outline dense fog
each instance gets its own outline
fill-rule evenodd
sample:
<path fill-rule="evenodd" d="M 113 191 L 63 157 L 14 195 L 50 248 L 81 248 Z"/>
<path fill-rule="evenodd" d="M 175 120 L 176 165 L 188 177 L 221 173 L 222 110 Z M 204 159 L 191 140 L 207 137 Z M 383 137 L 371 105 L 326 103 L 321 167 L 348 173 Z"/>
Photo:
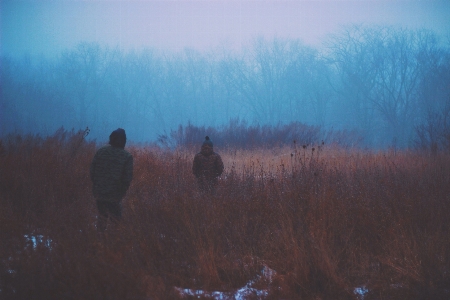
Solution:
<path fill-rule="evenodd" d="M 249 124 L 276 125 L 297 122 L 319 126 L 325 130 L 357 130 L 364 138 L 364 146 L 376 148 L 425 146 L 444 147 L 449 144 L 450 120 L 450 41 L 430 30 L 405 28 L 397 26 L 349 25 L 340 29 L 327 37 L 320 46 L 305 45 L 300 39 L 291 39 L 255 37 L 248 46 L 239 51 L 225 47 L 208 51 L 200 51 L 187 48 L 182 51 L 171 52 L 152 49 L 127 51 L 97 43 L 83 42 L 53 58 L 31 55 L 19 57 L 1 55 L 0 136 L 12 133 L 38 133 L 42 135 L 52 134 L 59 128 L 90 129 L 89 137 L 103 143 L 111 131 L 119 126 L 126 129 L 129 140 L 136 142 L 151 142 L 181 125 L 192 124 L 198 126 L 219 127 L 236 120 L 245 121 Z"/>

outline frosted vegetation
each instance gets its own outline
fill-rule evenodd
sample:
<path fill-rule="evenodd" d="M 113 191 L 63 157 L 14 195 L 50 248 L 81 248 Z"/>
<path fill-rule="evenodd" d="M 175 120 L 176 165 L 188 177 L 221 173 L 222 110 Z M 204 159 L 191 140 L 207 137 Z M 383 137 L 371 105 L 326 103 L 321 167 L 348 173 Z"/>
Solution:
<path fill-rule="evenodd" d="M 240 51 L 232 51 L 225 48 L 203 53 L 188 49 L 179 53 L 160 52 L 153 49 L 126 52 L 96 44 L 83 43 L 52 58 L 36 57 L 1 57 L 1 103 L 0 136 L 10 133 L 52 135 L 61 126 L 67 129 L 92 129 L 89 137 L 103 141 L 113 128 L 124 127 L 133 142 L 153 142 L 160 138 L 170 137 L 172 131 L 178 131 L 178 125 L 219 128 L 244 123 L 250 126 L 280 126 L 298 122 L 306 126 L 315 126 L 321 131 L 317 141 L 324 140 L 329 132 L 353 132 L 360 137 L 358 144 L 364 147 L 385 149 L 389 147 L 402 148 L 417 146 L 434 150 L 449 147 L 448 135 L 450 124 L 450 42 L 428 30 L 412 30 L 394 27 L 364 26 L 348 26 L 328 37 L 320 48 L 309 47 L 298 40 L 256 38 Z"/>

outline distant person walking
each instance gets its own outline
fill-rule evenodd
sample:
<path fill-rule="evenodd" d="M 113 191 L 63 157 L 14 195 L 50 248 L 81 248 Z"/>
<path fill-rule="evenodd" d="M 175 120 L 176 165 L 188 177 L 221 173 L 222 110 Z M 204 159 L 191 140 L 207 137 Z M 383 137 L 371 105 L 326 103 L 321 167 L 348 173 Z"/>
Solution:
<path fill-rule="evenodd" d="M 96 153 L 90 167 L 90 176 L 93 183 L 93 194 L 96 199 L 96 202 L 99 213 L 97 227 L 101 231 L 106 230 L 108 218 L 116 223 L 120 220 L 122 213 L 122 201 L 131 183 L 133 174 L 133 158 L 131 154 L 124 149 L 126 142 L 126 134 L 124 129 L 119 128 L 111 133 L 109 137 L 109 145 L 100 148 Z"/>
<path fill-rule="evenodd" d="M 192 169 L 193 173 L 197 179 L 199 187 L 201 191 L 214 192 L 218 183 L 218 177 L 223 173 L 224 167 L 222 160 L 219 154 L 215 153 L 213 150 L 213 143 L 207 135 L 201 147 L 201 151 L 195 155 Z"/>

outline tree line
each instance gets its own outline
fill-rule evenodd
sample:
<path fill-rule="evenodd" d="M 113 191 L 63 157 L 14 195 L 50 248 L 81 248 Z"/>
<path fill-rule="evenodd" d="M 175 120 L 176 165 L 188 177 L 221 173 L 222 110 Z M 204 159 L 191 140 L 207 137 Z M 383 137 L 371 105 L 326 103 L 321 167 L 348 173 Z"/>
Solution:
<path fill-rule="evenodd" d="M 224 49 L 204 52 L 188 49 L 178 53 L 163 52 L 153 49 L 126 52 L 117 48 L 110 48 L 94 43 L 81 43 L 53 58 L 37 57 L 1 57 L 0 136 L 13 132 L 51 134 L 62 126 L 66 128 L 90 128 L 92 137 L 104 140 L 108 133 L 119 126 L 125 128 L 130 139 L 137 142 L 153 141 L 183 125 L 219 127 L 237 118 L 263 126 L 278 126 L 295 122 L 330 130 L 356 130 L 364 139 L 363 144 L 368 147 L 406 147 L 417 146 L 436 150 L 450 147 L 450 42 L 425 29 L 415 30 L 389 26 L 364 26 L 350 25 L 328 37 L 320 48 L 305 45 L 300 40 L 255 38 L 248 46 L 239 51 Z"/>

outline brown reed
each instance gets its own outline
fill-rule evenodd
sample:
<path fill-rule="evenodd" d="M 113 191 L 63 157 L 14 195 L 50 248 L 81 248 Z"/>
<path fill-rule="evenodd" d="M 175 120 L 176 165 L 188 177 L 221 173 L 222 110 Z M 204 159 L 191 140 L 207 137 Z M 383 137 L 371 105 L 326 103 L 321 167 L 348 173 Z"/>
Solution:
<path fill-rule="evenodd" d="M 88 173 L 89 165 L 95 151 L 95 144 L 84 140 L 83 133 L 60 131 L 46 139 L 35 136 L 10 136 L 1 140 L 0 169 L 1 238 L 0 255 L 0 297 L 8 299 L 178 299 L 175 287 L 232 292 L 254 279 L 265 265 L 277 272 L 272 282 L 261 282 L 269 292 L 267 299 L 357 299 L 354 288 L 364 286 L 369 290 L 363 299 L 447 299 L 450 293 L 450 154 L 442 153 L 432 156 L 413 151 L 379 152 L 347 150 L 321 145 L 294 148 L 290 147 L 248 150 L 216 148 L 227 166 L 215 195 L 202 194 L 198 190 L 190 168 L 195 150 L 170 150 L 132 145 L 128 148 L 135 158 L 134 178 L 124 203 L 124 217 L 120 224 L 103 234 L 97 232 L 95 226 L 96 213 Z M 38 238 L 34 244 L 30 237 Z"/>

